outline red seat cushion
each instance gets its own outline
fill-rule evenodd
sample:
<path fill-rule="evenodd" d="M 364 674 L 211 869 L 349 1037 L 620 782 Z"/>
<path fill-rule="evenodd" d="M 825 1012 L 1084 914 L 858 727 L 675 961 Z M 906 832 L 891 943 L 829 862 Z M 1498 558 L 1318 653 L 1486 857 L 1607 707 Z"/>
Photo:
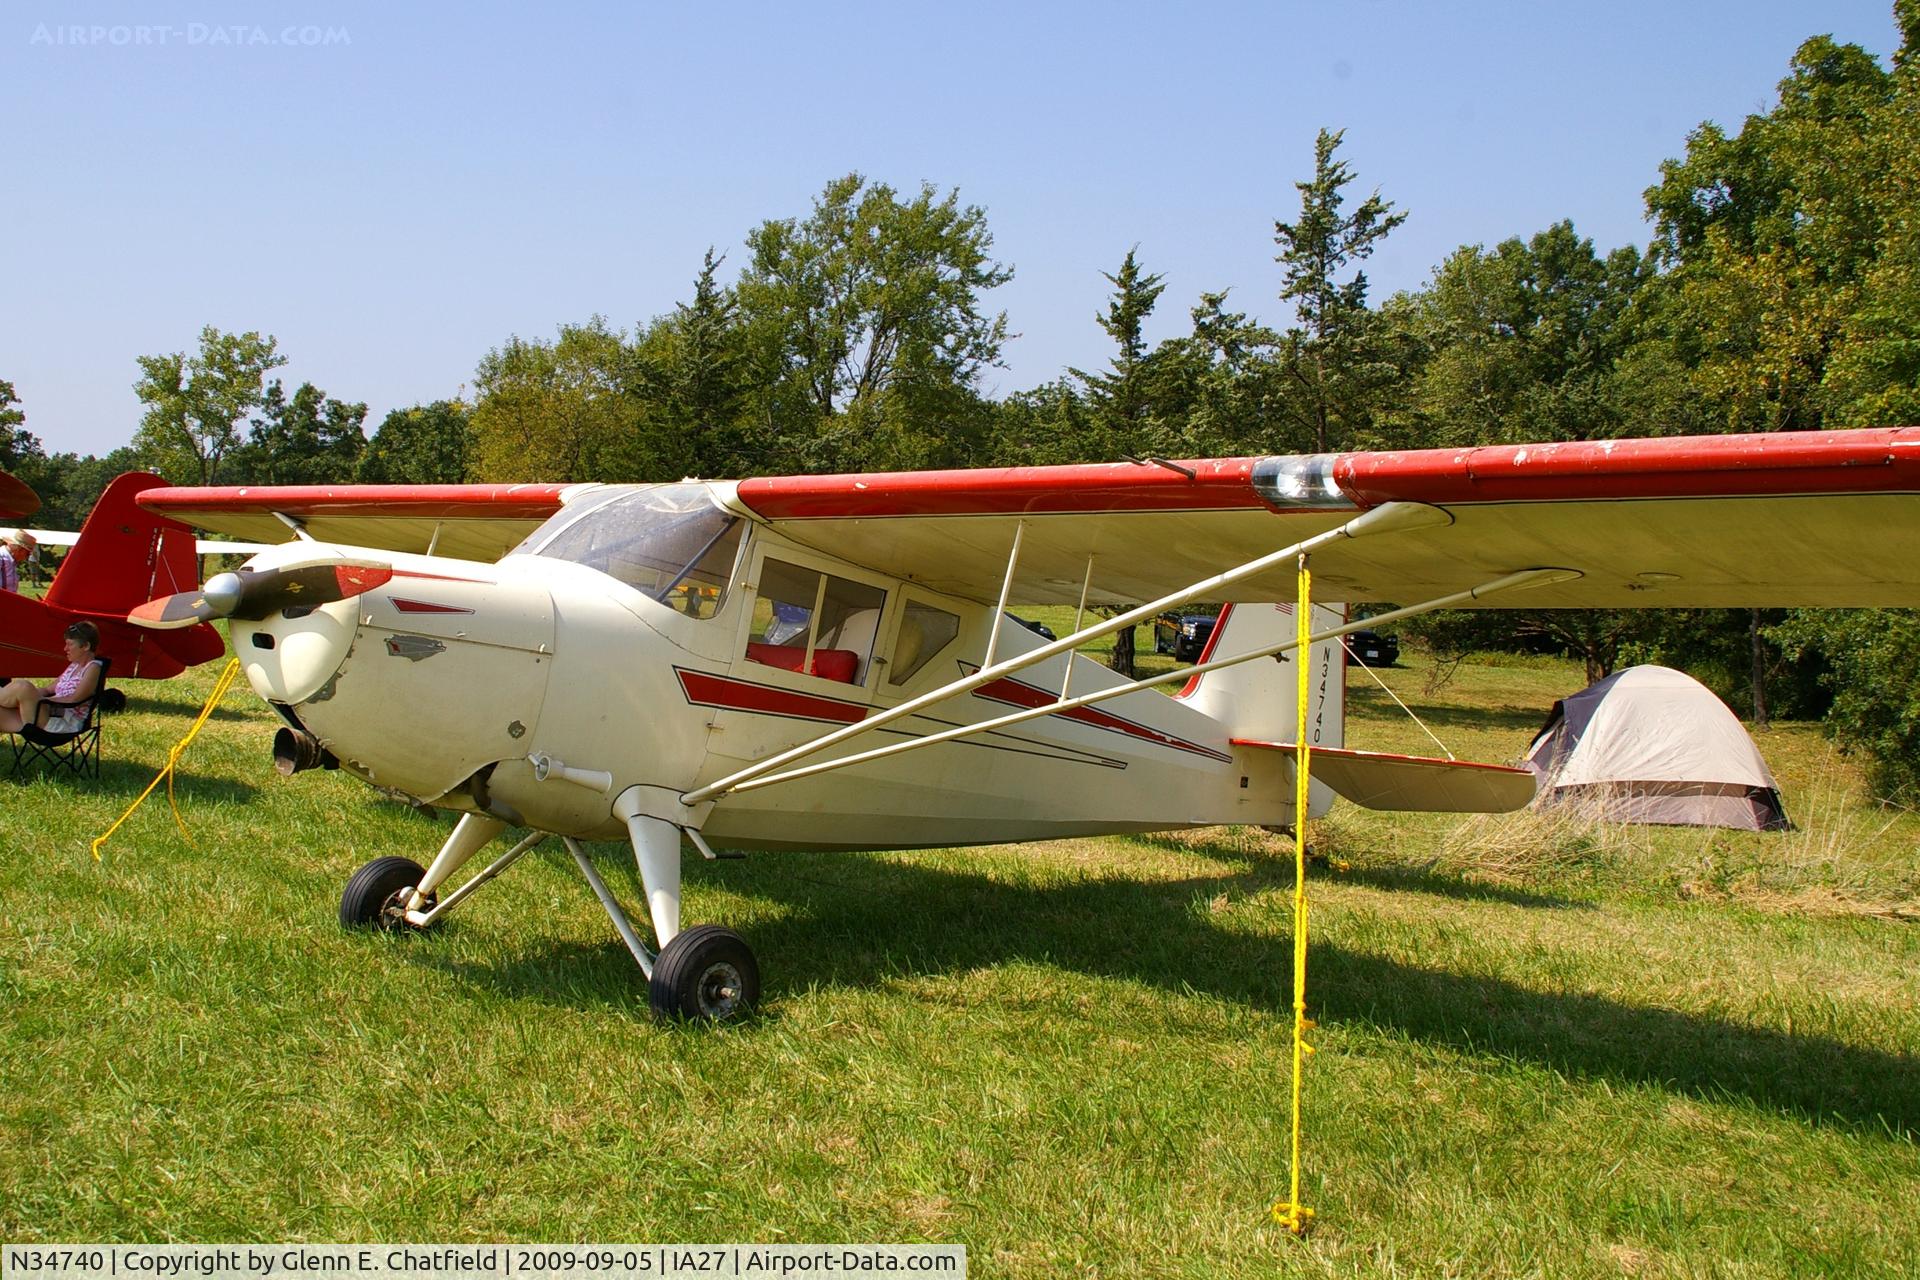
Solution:
<path fill-rule="evenodd" d="M 813 664 L 808 674 L 848 684 L 854 683 L 859 663 L 858 655 L 854 651 L 841 649 L 815 649 L 813 656 Z M 796 672 L 801 670 L 806 651 L 801 647 L 750 642 L 746 651 L 749 660 Z"/>

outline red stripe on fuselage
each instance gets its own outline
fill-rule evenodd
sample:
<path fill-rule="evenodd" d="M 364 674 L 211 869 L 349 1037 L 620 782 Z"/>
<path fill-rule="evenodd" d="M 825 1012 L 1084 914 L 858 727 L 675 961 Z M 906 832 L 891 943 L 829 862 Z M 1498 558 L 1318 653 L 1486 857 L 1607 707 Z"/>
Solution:
<path fill-rule="evenodd" d="M 1064 718 L 1093 727 L 1224 762 L 1231 761 L 1231 756 L 1089 706 L 1083 706 L 1056 714 Z M 973 691 L 974 696 L 1025 709 L 1048 705 L 1058 700 L 1055 693 L 1004 676 Z"/>
<path fill-rule="evenodd" d="M 675 667 L 675 671 L 689 702 L 697 705 L 833 723 L 854 723 L 866 718 L 869 708 L 861 704 L 800 693 L 772 686 Z"/>

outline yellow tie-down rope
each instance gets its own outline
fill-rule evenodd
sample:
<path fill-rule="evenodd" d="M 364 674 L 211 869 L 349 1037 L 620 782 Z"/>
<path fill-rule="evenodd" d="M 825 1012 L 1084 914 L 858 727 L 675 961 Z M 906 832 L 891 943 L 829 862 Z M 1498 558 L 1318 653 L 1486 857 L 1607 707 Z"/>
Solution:
<path fill-rule="evenodd" d="M 1311 653 L 1310 582 L 1307 555 L 1299 557 L 1296 665 L 1298 672 L 1294 811 L 1295 876 L 1293 945 L 1293 1038 L 1292 1059 L 1290 1189 L 1288 1197 L 1271 1206 L 1272 1218 L 1296 1235 L 1304 1234 L 1315 1212 L 1300 1201 L 1301 1095 L 1304 1058 L 1314 1051 L 1305 1041 L 1305 1032 L 1315 1024 L 1304 1015 L 1307 948 L 1306 835 L 1310 784 L 1308 739 Z"/>
<path fill-rule="evenodd" d="M 175 820 L 185 838 L 192 844 L 192 839 L 180 814 L 174 797 L 173 780 L 178 760 L 202 728 L 239 674 L 240 665 L 237 659 L 231 659 L 216 682 L 214 689 L 185 736 L 169 750 L 167 762 L 143 792 L 108 830 L 90 844 L 95 862 L 101 861 L 101 847 L 124 824 L 164 778 L 168 784 L 168 800 Z"/>

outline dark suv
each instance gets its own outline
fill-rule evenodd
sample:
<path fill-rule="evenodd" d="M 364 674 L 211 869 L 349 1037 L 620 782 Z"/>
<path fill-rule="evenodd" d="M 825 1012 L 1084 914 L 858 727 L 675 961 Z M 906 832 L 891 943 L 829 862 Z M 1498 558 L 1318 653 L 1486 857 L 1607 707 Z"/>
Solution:
<path fill-rule="evenodd" d="M 1396 637 L 1382 634 L 1369 630 L 1359 630 L 1350 634 L 1346 639 L 1351 661 L 1356 661 L 1363 665 L 1382 667 L 1393 666 L 1399 655 L 1399 643 Z"/>
<path fill-rule="evenodd" d="M 1160 618 L 1156 624 L 1156 648 L 1159 652 L 1170 653 L 1180 662 L 1196 662 L 1210 639 L 1217 620 L 1214 615 L 1199 614 Z"/>

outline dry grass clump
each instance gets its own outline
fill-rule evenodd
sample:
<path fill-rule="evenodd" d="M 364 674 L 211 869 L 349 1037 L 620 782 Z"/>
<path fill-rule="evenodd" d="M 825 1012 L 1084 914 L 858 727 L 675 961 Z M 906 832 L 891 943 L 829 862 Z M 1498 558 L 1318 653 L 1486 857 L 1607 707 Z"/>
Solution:
<path fill-rule="evenodd" d="M 1794 830 L 1763 836 L 1706 841 L 1690 864 L 1676 867 L 1674 877 L 1683 898 L 1729 900 L 1763 911 L 1810 916 L 1861 916 L 1920 922 L 1920 858 L 1893 833 L 1912 818 L 1910 810 L 1888 804 L 1870 805 L 1853 780 L 1853 772 L 1838 768 L 1830 750 L 1826 767 L 1814 771 L 1810 788 L 1788 808 Z"/>
<path fill-rule="evenodd" d="M 1443 833 L 1427 869 L 1437 872 L 1498 882 L 1533 882 L 1585 866 L 1643 856 L 1649 844 L 1640 828 L 1599 819 L 1596 806 L 1577 804 L 1544 809 L 1528 809 L 1511 813 L 1472 815 Z"/>

